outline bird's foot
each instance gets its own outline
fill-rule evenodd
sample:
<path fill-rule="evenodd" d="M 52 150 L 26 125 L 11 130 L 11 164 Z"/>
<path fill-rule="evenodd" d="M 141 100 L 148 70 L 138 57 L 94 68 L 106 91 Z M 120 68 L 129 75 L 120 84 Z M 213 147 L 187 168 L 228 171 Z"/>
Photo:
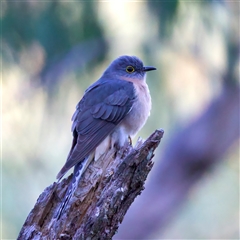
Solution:
<path fill-rule="evenodd" d="M 130 146 L 132 146 L 132 140 L 130 136 L 128 136 L 128 138 Z"/>
<path fill-rule="evenodd" d="M 114 146 L 116 150 L 115 158 L 116 156 L 117 158 L 117 156 L 122 159 L 126 156 L 129 151 L 129 147 L 132 147 L 132 143 L 128 141 L 127 140 L 123 146 L 121 146 L 117 144 L 114 145 Z"/>

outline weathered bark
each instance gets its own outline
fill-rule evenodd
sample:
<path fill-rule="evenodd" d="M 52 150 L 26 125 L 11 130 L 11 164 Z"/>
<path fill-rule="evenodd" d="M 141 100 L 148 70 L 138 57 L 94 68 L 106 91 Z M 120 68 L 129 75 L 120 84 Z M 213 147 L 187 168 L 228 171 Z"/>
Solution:
<path fill-rule="evenodd" d="M 129 145 L 116 154 L 114 150 L 110 150 L 104 157 L 91 163 L 82 177 L 79 183 L 78 187 L 59 220 L 55 218 L 57 212 L 71 180 L 72 175 L 58 183 L 54 183 L 45 189 L 38 199 L 33 209 L 30 213 L 25 222 L 18 237 L 18 239 L 92 239 L 111 239 L 117 230 L 119 223 L 121 223 L 125 214 L 137 195 L 141 193 L 144 188 L 144 183 L 153 165 L 152 159 L 154 155 L 154 151 L 157 147 L 163 135 L 163 130 L 156 130 L 143 144 L 140 139 L 134 148 Z"/>

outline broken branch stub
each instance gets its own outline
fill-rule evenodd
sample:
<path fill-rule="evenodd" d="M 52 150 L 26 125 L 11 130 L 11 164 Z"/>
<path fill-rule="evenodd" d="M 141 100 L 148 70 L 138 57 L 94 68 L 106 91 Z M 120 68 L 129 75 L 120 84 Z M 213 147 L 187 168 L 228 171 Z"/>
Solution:
<path fill-rule="evenodd" d="M 55 217 L 67 190 L 68 184 L 70 184 L 72 175 L 58 183 L 55 183 L 45 189 L 38 199 L 33 209 L 28 216 L 19 234 L 18 239 L 88 239 L 111 239 L 116 232 L 128 209 L 136 197 L 141 193 L 144 188 L 144 183 L 153 165 L 152 159 L 155 151 L 163 136 L 163 130 L 157 130 L 143 143 L 140 139 L 134 148 L 129 145 L 122 148 L 117 154 L 113 148 L 97 161 L 92 161 L 83 175 L 76 190 L 67 205 L 59 221 Z"/>

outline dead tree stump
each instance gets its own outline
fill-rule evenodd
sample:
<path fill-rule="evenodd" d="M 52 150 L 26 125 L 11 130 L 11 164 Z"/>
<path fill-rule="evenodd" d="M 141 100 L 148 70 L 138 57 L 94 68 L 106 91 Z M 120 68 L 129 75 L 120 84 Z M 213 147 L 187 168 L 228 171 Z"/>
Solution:
<path fill-rule="evenodd" d="M 98 160 L 91 163 L 83 175 L 79 183 L 78 187 L 59 220 L 58 221 L 55 217 L 67 190 L 68 185 L 71 181 L 72 175 L 58 183 L 54 183 L 45 189 L 38 199 L 34 207 L 28 216 L 18 236 L 18 240 L 39 239 L 60 239 L 64 240 L 71 239 L 111 239 L 116 232 L 128 209 L 138 194 L 139 196 L 144 188 L 144 183 L 153 165 L 152 159 L 154 155 L 154 151 L 159 144 L 163 135 L 163 130 L 156 130 L 144 143 L 140 139 L 134 148 L 129 145 L 120 150 L 117 154 L 114 150 L 110 150 L 106 155 Z"/>

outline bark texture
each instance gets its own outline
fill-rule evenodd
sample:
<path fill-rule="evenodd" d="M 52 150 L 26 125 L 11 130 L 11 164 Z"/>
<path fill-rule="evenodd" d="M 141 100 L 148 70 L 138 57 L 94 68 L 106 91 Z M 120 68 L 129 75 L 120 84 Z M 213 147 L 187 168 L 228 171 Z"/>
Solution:
<path fill-rule="evenodd" d="M 45 189 L 38 199 L 33 209 L 28 216 L 19 234 L 18 239 L 105 239 L 111 239 L 116 232 L 128 209 L 133 202 L 137 195 L 141 194 L 144 187 L 144 183 L 153 165 L 152 159 L 154 155 L 154 151 L 158 146 L 163 135 L 163 130 L 157 130 L 143 143 L 140 139 L 134 148 L 129 145 L 122 149 L 116 154 L 115 150 L 111 150 L 103 157 L 97 161 L 91 163 L 79 182 L 78 187 L 59 220 L 55 217 L 67 190 L 68 185 L 71 181 L 72 175 L 58 183 L 54 183 Z"/>

